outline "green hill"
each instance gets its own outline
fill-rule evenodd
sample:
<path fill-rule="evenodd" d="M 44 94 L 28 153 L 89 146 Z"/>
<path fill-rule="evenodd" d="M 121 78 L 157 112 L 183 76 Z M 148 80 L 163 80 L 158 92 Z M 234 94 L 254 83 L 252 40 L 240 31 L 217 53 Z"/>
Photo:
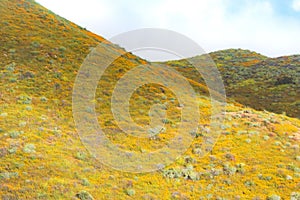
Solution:
<path fill-rule="evenodd" d="M 226 89 L 227 96 L 235 101 L 244 105 L 249 106 L 258 110 L 266 110 L 280 114 L 284 113 L 289 116 L 300 118 L 300 106 L 299 102 L 300 96 L 300 55 L 288 56 L 276 58 L 268 58 L 259 54 L 247 50 L 237 49 L 229 49 L 211 53 L 210 55 L 215 62 L 222 76 Z M 169 61 L 167 64 L 174 67 L 182 72 L 185 76 L 194 81 L 204 84 L 204 81 L 190 64 L 183 60 L 181 61 Z"/>
<path fill-rule="evenodd" d="M 117 145 L 130 151 L 143 153 L 163 146 L 177 132 L 181 107 L 171 91 L 158 85 L 146 85 L 140 88 L 133 94 L 131 114 L 136 122 L 141 125 L 149 123 L 148 111 L 152 104 L 159 103 L 166 105 L 168 117 L 164 120 L 166 131 L 152 137 L 140 139 L 128 136 L 117 127 L 110 108 L 110 100 L 115 83 L 127 72 L 136 66 L 149 63 L 139 58 L 104 39 L 54 14 L 33 1 L 27 0 L 0 0 L 0 7 L 0 78 L 0 197 L 5 200 L 11 199 L 142 199 L 275 199 L 278 195 L 283 199 L 299 199 L 300 163 L 299 143 L 300 127 L 299 119 L 271 113 L 266 111 L 262 112 L 234 103 L 227 104 L 225 122 L 221 127 L 220 136 L 213 149 L 209 149 L 209 154 L 203 157 L 203 142 L 211 135 L 209 127 L 211 104 L 206 95 L 206 88 L 197 78 L 188 73 L 193 86 L 199 94 L 197 100 L 201 114 L 198 129 L 189 133 L 196 137 L 189 149 L 170 166 L 155 172 L 138 174 L 117 171 L 99 163 L 84 147 L 75 127 L 72 111 L 72 96 L 73 84 L 81 64 L 90 51 L 101 42 L 106 45 L 98 51 L 104 56 L 111 52 L 126 53 L 112 64 L 100 81 L 96 94 L 97 105 L 96 109 L 99 122 L 108 138 Z M 247 62 L 253 64 L 268 62 L 272 60 L 256 54 L 253 58 L 249 56 Z M 179 72 L 182 63 L 178 63 Z M 221 54 L 218 58 L 223 59 Z M 277 60 L 272 61 L 276 64 Z"/>

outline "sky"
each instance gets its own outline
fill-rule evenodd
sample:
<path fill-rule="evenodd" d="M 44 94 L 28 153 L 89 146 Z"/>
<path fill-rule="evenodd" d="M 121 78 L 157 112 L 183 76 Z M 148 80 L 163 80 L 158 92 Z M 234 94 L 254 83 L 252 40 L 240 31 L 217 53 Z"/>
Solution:
<path fill-rule="evenodd" d="M 37 2 L 61 16 L 79 25 L 108 39 L 121 33 L 142 28 L 162 28 L 178 32 L 188 37 L 198 43 L 206 52 L 210 52 L 230 48 L 239 48 L 252 50 L 271 57 L 276 57 L 286 55 L 300 54 L 300 0 L 150 0 L 152 1 L 143 0 L 36 0 Z"/>

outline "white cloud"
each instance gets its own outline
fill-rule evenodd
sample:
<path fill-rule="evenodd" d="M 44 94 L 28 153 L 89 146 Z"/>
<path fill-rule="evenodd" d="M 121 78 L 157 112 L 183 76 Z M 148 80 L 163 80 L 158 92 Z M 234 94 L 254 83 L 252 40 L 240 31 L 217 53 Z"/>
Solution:
<path fill-rule="evenodd" d="M 127 0 L 126 2 L 122 0 L 62 0 L 36 0 L 61 15 L 109 39 L 109 38 L 122 32 L 145 27 L 164 28 L 173 30 L 186 35 L 195 41 L 207 51 L 212 51 L 229 48 L 242 48 L 254 50 L 269 56 L 277 56 L 300 53 L 300 41 L 298 38 L 300 34 L 300 26 L 299 19 L 278 15 L 275 11 L 271 0 L 243 0 L 238 4 L 230 0 L 159 0 L 145 1 Z M 294 9 L 300 9 L 300 0 L 294 0 Z"/>
<path fill-rule="evenodd" d="M 113 10 L 114 10 L 113 6 L 109 4 L 104 0 L 89 0 L 85 1 L 79 0 L 50 0 L 52 1 L 46 0 L 37 0 L 37 2 L 38 2 L 47 8 L 53 11 L 57 14 L 77 23 L 80 25 L 91 26 L 91 22 L 97 20 L 99 21 L 99 23 L 103 21 L 108 18 L 112 18 L 114 13 Z"/>
<path fill-rule="evenodd" d="M 293 0 L 293 2 L 292 6 L 295 11 L 300 11 L 300 0 Z"/>

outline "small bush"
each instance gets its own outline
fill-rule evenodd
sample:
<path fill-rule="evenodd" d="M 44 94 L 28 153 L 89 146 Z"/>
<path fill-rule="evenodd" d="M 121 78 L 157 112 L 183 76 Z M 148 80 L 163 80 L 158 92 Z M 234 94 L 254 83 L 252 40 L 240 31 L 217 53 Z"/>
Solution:
<path fill-rule="evenodd" d="M 17 152 L 17 148 L 15 147 L 8 149 L 8 152 L 11 154 L 15 154 Z"/>
<path fill-rule="evenodd" d="M 5 67 L 6 70 L 12 72 L 15 70 L 16 62 L 15 64 L 14 62 L 10 64 Z"/>
<path fill-rule="evenodd" d="M 28 111 L 32 111 L 32 107 L 30 106 L 26 106 L 25 110 L 26 109 Z"/>
<path fill-rule="evenodd" d="M 81 200 L 94 200 L 94 198 L 90 195 L 92 194 L 90 194 L 86 191 L 82 191 L 77 194 L 76 195 L 77 198 Z"/>
<path fill-rule="evenodd" d="M 266 141 L 269 140 L 270 137 L 267 135 L 266 135 L 262 138 Z"/>
<path fill-rule="evenodd" d="M 89 186 L 90 185 L 90 181 L 89 183 L 88 179 L 84 178 L 83 180 L 82 178 L 82 185 L 85 186 Z"/>
<path fill-rule="evenodd" d="M 251 144 L 251 139 L 246 139 L 245 142 L 249 144 L 250 142 Z"/>
<path fill-rule="evenodd" d="M 20 121 L 22 122 L 19 122 L 19 127 L 24 127 L 28 124 L 24 121 Z"/>
<path fill-rule="evenodd" d="M 161 121 L 165 124 L 171 124 L 172 122 L 172 121 L 166 118 Z"/>
<path fill-rule="evenodd" d="M 62 46 L 60 46 L 58 50 L 63 53 L 64 52 L 67 50 L 66 47 Z"/>
<path fill-rule="evenodd" d="M 193 151 L 192 149 L 193 154 L 200 155 L 204 154 L 203 153 L 202 149 L 200 148 L 193 148 Z"/>
<path fill-rule="evenodd" d="M 36 148 L 34 144 L 26 144 L 23 149 L 23 152 L 28 153 L 34 153 L 35 152 L 35 148 Z"/>
<path fill-rule="evenodd" d="M 244 182 L 244 184 L 246 187 L 250 187 L 255 186 L 255 183 L 253 181 L 249 180 L 248 180 Z"/>
<path fill-rule="evenodd" d="M 2 172 L 4 173 L 0 173 L 0 180 L 3 179 L 9 179 L 14 178 L 19 176 L 17 172 Z"/>
<path fill-rule="evenodd" d="M 174 179 L 172 178 L 177 178 L 181 177 L 181 174 L 179 170 L 171 168 L 172 169 L 167 169 L 163 171 L 163 175 L 164 177 Z"/>
<path fill-rule="evenodd" d="M 33 41 L 32 43 L 31 41 L 31 46 L 35 48 L 39 48 L 41 46 L 39 42 L 35 41 Z"/>
<path fill-rule="evenodd" d="M 300 200 L 300 193 L 298 192 L 293 192 L 292 191 L 290 200 Z"/>
<path fill-rule="evenodd" d="M 34 56 L 36 56 L 40 54 L 40 51 L 30 51 L 30 54 Z"/>
<path fill-rule="evenodd" d="M 21 95 L 17 97 L 17 103 L 22 104 L 27 104 L 27 105 L 32 103 L 32 98 L 26 95 Z"/>
<path fill-rule="evenodd" d="M 28 79 L 36 77 L 35 76 L 33 72 L 28 71 L 26 72 L 23 74 L 22 74 L 21 78 L 24 79 Z"/>
<path fill-rule="evenodd" d="M 8 115 L 8 113 L 1 113 L 0 116 L 3 117 L 7 117 Z"/>
<path fill-rule="evenodd" d="M 224 174 L 229 175 L 234 175 L 237 171 L 239 169 L 235 168 L 237 167 L 231 166 L 227 163 L 226 162 L 223 166 L 223 170 Z"/>
<path fill-rule="evenodd" d="M 12 54 L 16 53 L 16 49 L 9 49 L 8 53 L 9 52 L 11 54 Z"/>
<path fill-rule="evenodd" d="M 20 135 L 24 133 L 23 131 L 11 131 L 10 130 L 9 135 L 11 138 L 16 138 Z"/>
<path fill-rule="evenodd" d="M 42 97 L 41 96 L 40 101 L 45 103 L 46 102 L 49 100 L 45 97 Z"/>
<path fill-rule="evenodd" d="M 77 152 L 76 156 L 75 157 L 80 160 L 85 160 L 86 158 L 86 154 L 82 152 Z"/>
<path fill-rule="evenodd" d="M 125 191 L 128 196 L 134 196 L 136 192 L 135 191 L 134 189 L 126 189 L 126 191 Z"/>
<path fill-rule="evenodd" d="M 238 164 L 236 165 L 237 171 L 238 172 L 242 174 L 246 173 L 245 172 L 245 169 L 244 168 L 245 164 L 243 163 Z"/>
<path fill-rule="evenodd" d="M 279 200 L 282 198 L 280 196 L 276 195 L 272 195 L 268 197 L 267 196 L 267 200 Z"/>

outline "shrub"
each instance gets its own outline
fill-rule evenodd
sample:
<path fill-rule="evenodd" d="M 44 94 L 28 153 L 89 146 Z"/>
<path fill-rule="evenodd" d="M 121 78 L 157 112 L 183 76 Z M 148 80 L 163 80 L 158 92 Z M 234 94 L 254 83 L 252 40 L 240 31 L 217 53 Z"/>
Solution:
<path fill-rule="evenodd" d="M 35 41 L 33 41 L 32 43 L 31 41 L 31 46 L 35 48 L 39 48 L 41 46 L 39 42 Z"/>
<path fill-rule="evenodd" d="M 292 176 L 288 175 L 286 176 L 286 180 L 292 180 L 294 178 Z"/>
<path fill-rule="evenodd" d="M 94 200 L 94 198 L 86 191 L 80 191 L 77 195 L 76 193 L 76 197 L 81 200 Z"/>
<path fill-rule="evenodd" d="M 94 113 L 94 109 L 91 107 L 87 107 L 86 110 L 87 113 L 93 114 Z"/>
<path fill-rule="evenodd" d="M 82 152 L 77 152 L 76 156 L 75 157 L 80 160 L 85 160 L 86 158 L 86 154 Z"/>
<path fill-rule="evenodd" d="M 9 49 L 8 53 L 9 52 L 11 54 L 12 54 L 16 53 L 16 49 Z"/>
<path fill-rule="evenodd" d="M 279 200 L 282 198 L 280 196 L 276 195 L 272 195 L 268 197 L 267 196 L 267 200 Z"/>
<path fill-rule="evenodd" d="M 26 144 L 23 149 L 24 152 L 27 153 L 34 153 L 35 152 L 35 148 L 36 148 L 34 144 Z"/>
<path fill-rule="evenodd" d="M 35 76 L 33 72 L 28 71 L 23 74 L 22 75 L 22 79 L 25 79 L 34 78 Z"/>
<path fill-rule="evenodd" d="M 13 83 L 17 82 L 17 78 L 13 77 L 9 79 L 9 82 Z"/>
<path fill-rule="evenodd" d="M 16 138 L 20 135 L 24 133 L 23 131 L 11 131 L 10 133 L 9 131 L 9 136 L 12 138 Z"/>
<path fill-rule="evenodd" d="M 22 104 L 31 104 L 32 102 L 32 98 L 26 95 L 21 95 L 17 97 L 17 103 Z"/>
<path fill-rule="evenodd" d="M 266 135 L 263 137 L 265 141 L 269 140 L 270 137 L 267 135 Z"/>
<path fill-rule="evenodd" d="M 278 78 L 277 79 L 275 83 L 276 86 L 280 85 L 289 84 L 295 84 L 295 82 L 294 82 L 292 77 L 284 76 L 282 76 Z"/>
<path fill-rule="evenodd" d="M 173 168 L 167 169 L 163 171 L 163 175 L 164 177 L 172 179 L 177 178 L 182 178 L 186 179 L 193 180 L 195 181 L 200 179 L 199 175 L 200 174 L 195 171 L 194 170 L 192 165 L 190 165 L 185 168 L 181 169 L 175 169 Z"/>
<path fill-rule="evenodd" d="M 43 56 L 38 56 L 36 59 L 40 62 L 41 62 L 45 61 L 45 57 Z"/>
<path fill-rule="evenodd" d="M 250 142 L 251 144 L 251 139 L 246 139 L 245 142 L 249 144 Z"/>
<path fill-rule="evenodd" d="M 231 166 L 227 163 L 223 164 L 223 170 L 224 174 L 229 175 L 234 175 L 237 171 L 239 169 L 235 168 L 237 167 Z"/>
<path fill-rule="evenodd" d="M 181 170 L 181 175 L 184 179 L 195 180 L 193 181 L 198 180 L 199 180 L 198 173 L 194 171 L 193 167 L 191 166 L 188 167 Z"/>
<path fill-rule="evenodd" d="M 246 187 L 250 187 L 255 186 L 255 183 L 253 181 L 249 180 L 248 180 L 244 182 L 244 184 Z"/>
<path fill-rule="evenodd" d="M 134 196 L 136 192 L 135 191 L 134 189 L 126 189 L 126 191 L 125 191 L 128 196 Z"/>
<path fill-rule="evenodd" d="M 67 50 L 66 47 L 62 46 L 60 46 L 58 50 L 61 52 L 65 52 Z"/>
<path fill-rule="evenodd" d="M 300 193 L 298 192 L 293 192 L 292 191 L 290 200 L 300 200 Z"/>
<path fill-rule="evenodd" d="M 11 154 L 15 154 L 17 150 L 17 148 L 15 147 L 8 149 L 8 152 Z"/>
<path fill-rule="evenodd" d="M 4 173 L 0 173 L 0 180 L 3 179 L 9 179 L 14 178 L 19 176 L 17 172 L 2 172 Z"/>
<path fill-rule="evenodd" d="M 40 52 L 38 51 L 30 51 L 30 53 L 31 55 L 36 56 L 40 54 Z"/>
<path fill-rule="evenodd" d="M 259 132 L 257 131 L 252 131 L 254 130 L 248 132 L 250 133 L 248 134 L 253 135 L 259 135 Z"/>
<path fill-rule="evenodd" d="M 24 121 L 20 121 L 22 122 L 19 122 L 19 127 L 24 127 L 28 124 Z"/>
<path fill-rule="evenodd" d="M 15 70 L 16 62 L 15 64 L 14 62 L 10 64 L 5 67 L 7 71 L 13 72 Z"/>
<path fill-rule="evenodd" d="M 246 173 L 245 172 L 245 169 L 244 168 L 245 164 L 243 163 L 238 164 L 236 165 L 237 169 L 237 173 L 238 172 L 242 174 Z"/>
<path fill-rule="evenodd" d="M 270 176 L 264 176 L 261 174 L 259 174 L 258 177 L 260 180 L 264 180 L 268 181 L 272 180 L 272 177 Z"/>
<path fill-rule="evenodd" d="M 30 106 L 26 106 L 26 108 L 24 108 L 28 111 L 31 111 L 32 109 L 32 107 Z"/>
<path fill-rule="evenodd" d="M 185 155 L 184 160 L 186 164 L 192 163 L 196 163 L 196 160 L 190 156 L 186 156 Z"/>
<path fill-rule="evenodd" d="M 237 133 L 238 135 L 242 135 L 247 134 L 247 131 L 241 130 L 240 129 Z"/>
<path fill-rule="evenodd" d="M 166 118 L 161 121 L 165 124 L 171 124 L 172 122 L 172 121 Z"/>
<path fill-rule="evenodd" d="M 165 131 L 165 128 L 160 126 L 156 126 L 158 127 L 151 128 L 148 130 L 149 138 L 153 139 L 157 139 L 156 138 L 159 133 L 161 133 Z"/>
<path fill-rule="evenodd" d="M 43 96 L 43 97 L 40 98 L 40 101 L 45 103 L 46 102 L 49 100 L 47 98 Z"/>
<path fill-rule="evenodd" d="M 198 131 L 200 130 L 193 130 L 191 131 L 190 132 L 190 133 L 193 137 L 198 138 L 198 137 L 202 137 L 204 135 L 200 132 Z"/>
<path fill-rule="evenodd" d="M 192 152 L 197 155 L 202 155 L 203 153 L 202 149 L 200 148 L 193 148 Z"/>
<path fill-rule="evenodd" d="M 85 186 L 89 186 L 90 185 L 90 181 L 89 183 L 88 179 L 84 178 L 83 180 L 82 178 L 82 185 Z"/>
<path fill-rule="evenodd" d="M 275 141 L 274 145 L 279 146 L 281 145 L 281 142 L 279 141 Z"/>
<path fill-rule="evenodd" d="M 234 155 L 230 153 L 226 153 L 225 156 L 225 158 L 231 161 L 235 160 L 235 156 Z"/>
<path fill-rule="evenodd" d="M 163 175 L 164 177 L 173 179 L 174 178 L 179 178 L 181 175 L 180 171 L 176 169 L 170 168 L 172 169 L 167 169 L 163 171 Z"/>
<path fill-rule="evenodd" d="M 7 117 L 8 115 L 8 113 L 1 113 L 0 116 L 3 117 Z"/>

